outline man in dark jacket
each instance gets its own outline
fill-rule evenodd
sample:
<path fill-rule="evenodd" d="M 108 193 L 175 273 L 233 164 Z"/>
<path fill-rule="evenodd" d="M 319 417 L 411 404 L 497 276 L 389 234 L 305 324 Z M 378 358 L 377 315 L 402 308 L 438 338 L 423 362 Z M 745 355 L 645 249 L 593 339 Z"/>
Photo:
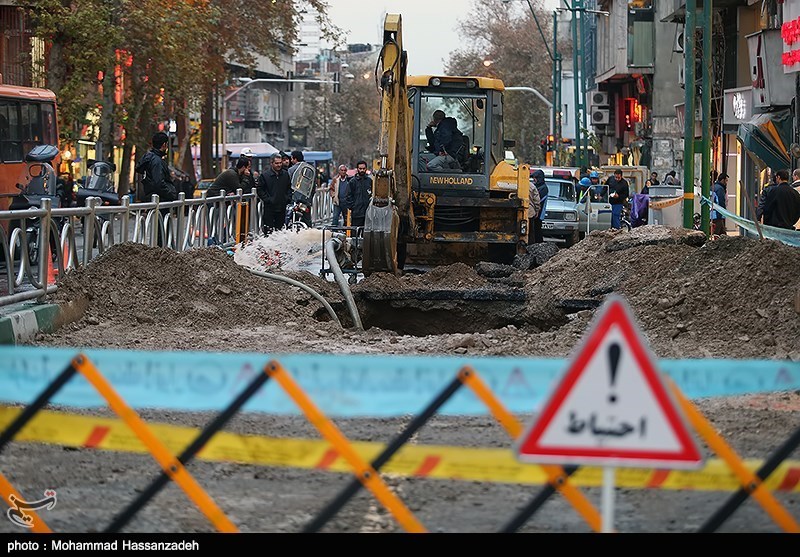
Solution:
<path fill-rule="evenodd" d="M 169 138 L 165 132 L 158 132 L 152 136 L 152 148 L 148 151 L 137 165 L 136 170 L 141 176 L 142 195 L 139 196 L 139 201 L 150 201 L 152 195 L 157 194 L 161 202 L 175 201 L 177 197 L 176 188 L 173 183 L 167 163 L 164 159 L 167 152 Z"/>
<path fill-rule="evenodd" d="M 723 173 L 718 176 L 711 189 L 711 200 L 722 208 L 726 210 L 727 196 L 727 189 L 728 175 Z M 724 216 L 718 211 L 713 209 L 710 211 L 711 225 L 711 233 L 714 235 L 726 235 L 726 224 Z"/>
<path fill-rule="evenodd" d="M 630 193 L 628 183 L 623 177 L 621 169 L 616 169 L 613 175 L 605 182 L 609 187 L 609 201 L 612 210 L 611 227 L 617 229 L 621 229 L 621 220 L 623 208 L 628 201 Z"/>
<path fill-rule="evenodd" d="M 790 186 L 789 181 L 789 174 L 787 170 L 781 170 L 776 173 L 778 181 L 776 185 L 770 188 L 765 188 L 765 191 L 769 190 L 765 197 L 763 215 L 765 225 L 773 226 L 790 230 L 795 230 L 795 225 L 800 219 L 800 193 Z"/>
<path fill-rule="evenodd" d="M 531 177 L 533 184 L 537 191 L 539 199 L 539 211 L 534 217 L 533 221 L 534 243 L 544 243 L 542 228 L 542 224 L 544 216 L 546 212 L 546 207 L 548 195 L 548 188 L 546 184 L 544 172 L 540 169 L 536 169 L 533 173 Z"/>
<path fill-rule="evenodd" d="M 249 178 L 250 174 L 250 159 L 245 157 L 239 157 L 236 162 L 236 167 L 227 169 L 218 175 L 213 184 L 208 188 L 206 196 L 207 198 L 219 196 L 222 190 L 226 191 L 226 195 L 236 194 L 237 189 L 242 189 L 244 193 L 250 193 L 249 189 L 245 190 L 244 186 L 245 178 Z"/>
<path fill-rule="evenodd" d="M 345 206 L 351 213 L 351 226 L 362 227 L 365 225 L 365 221 L 366 211 L 370 201 L 372 193 L 372 178 L 366 174 L 367 170 L 367 163 L 362 160 L 358 162 L 356 167 L 357 171 L 356 175 L 348 181 L 348 188 Z"/>
<path fill-rule="evenodd" d="M 426 137 L 429 143 L 428 150 L 437 156 L 428 162 L 427 170 L 434 171 L 461 170 L 460 161 L 464 159 L 466 148 L 463 141 L 463 134 L 458 130 L 456 118 L 447 117 L 443 110 L 435 110 L 432 119 L 426 128 Z"/>
<path fill-rule="evenodd" d="M 263 172 L 259 175 L 257 190 L 258 195 L 264 204 L 264 208 L 262 225 L 265 233 L 284 228 L 286 209 L 290 199 L 291 183 L 288 172 L 282 168 L 282 157 L 277 153 L 270 158 L 270 169 Z"/>

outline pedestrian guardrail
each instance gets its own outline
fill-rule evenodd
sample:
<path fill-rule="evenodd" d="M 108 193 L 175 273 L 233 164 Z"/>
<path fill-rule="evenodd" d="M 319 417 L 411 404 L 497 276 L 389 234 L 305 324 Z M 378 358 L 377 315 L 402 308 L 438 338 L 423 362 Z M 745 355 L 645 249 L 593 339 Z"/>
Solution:
<path fill-rule="evenodd" d="M 52 208 L 50 199 L 44 199 L 40 208 L 0 211 L 0 248 L 2 252 L 0 263 L 0 306 L 31 299 L 42 298 L 56 289 L 53 281 L 67 270 L 89 262 L 115 244 L 133 242 L 181 251 L 211 244 L 231 246 L 261 232 L 262 203 L 253 188 L 249 194 L 237 189 L 236 194 L 228 195 L 223 190 L 219 196 L 188 199 L 181 193 L 177 201 L 163 202 L 154 194 L 149 202 L 131 203 L 128 197 L 124 197 L 118 206 L 101 205 L 101 198 L 89 197 L 84 207 Z"/>

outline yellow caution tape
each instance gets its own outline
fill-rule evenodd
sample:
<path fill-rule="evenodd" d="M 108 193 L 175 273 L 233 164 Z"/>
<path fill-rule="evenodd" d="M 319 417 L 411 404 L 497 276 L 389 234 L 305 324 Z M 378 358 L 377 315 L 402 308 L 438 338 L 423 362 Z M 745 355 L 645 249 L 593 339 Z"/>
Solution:
<path fill-rule="evenodd" d="M 406 444 L 382 469 L 382 473 L 437 479 L 526 484 L 545 484 L 548 478 L 538 465 L 520 463 L 510 447 L 506 449 Z M 276 438 L 242 435 L 221 431 L 213 437 L 196 457 L 203 460 L 347 472 L 351 471 L 346 461 L 324 440 Z M 50 443 L 65 446 L 90 448 L 133 453 L 147 453 L 146 448 L 121 420 L 77 415 L 41 410 L 16 437 L 15 441 Z M 631 468 L 617 468 L 615 477 L 617 486 L 634 489 L 655 488 L 676 490 L 735 491 L 741 486 L 722 460 L 710 458 L 700 470 L 662 470 Z M 147 423 L 151 430 L 172 453 L 179 454 L 199 433 L 200 429 L 156 423 Z M 800 492 L 800 461 L 786 461 L 781 464 L 764 484 L 771 491 Z M 597 487 L 602 486 L 603 470 L 598 467 L 581 467 L 570 479 L 576 486 Z M 351 446 L 364 460 L 371 461 L 385 448 L 381 443 L 353 441 Z M 19 408 L 0 407 L 0 432 L 21 412 Z M 744 460 L 747 468 L 754 472 L 762 465 L 763 460 Z"/>
<path fill-rule="evenodd" d="M 684 200 L 684 197 L 675 197 L 677 198 L 666 199 L 668 200 L 655 201 L 651 200 L 649 203 L 649 207 L 655 209 L 661 209 L 678 204 Z"/>

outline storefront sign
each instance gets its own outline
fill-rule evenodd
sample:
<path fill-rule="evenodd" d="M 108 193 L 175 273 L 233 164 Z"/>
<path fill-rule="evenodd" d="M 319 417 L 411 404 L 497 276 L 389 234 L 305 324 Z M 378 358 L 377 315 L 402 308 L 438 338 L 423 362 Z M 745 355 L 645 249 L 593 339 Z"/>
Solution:
<path fill-rule="evenodd" d="M 785 0 L 782 7 L 783 11 L 783 24 L 781 28 L 781 36 L 783 43 L 782 66 L 785 73 L 792 73 L 800 71 L 800 0 Z"/>
<path fill-rule="evenodd" d="M 724 91 L 724 107 L 723 122 L 725 126 L 730 126 L 737 127 L 741 123 L 748 121 L 752 115 L 752 107 L 753 103 L 752 96 L 752 87 L 743 87 L 741 88 L 729 89 Z"/>

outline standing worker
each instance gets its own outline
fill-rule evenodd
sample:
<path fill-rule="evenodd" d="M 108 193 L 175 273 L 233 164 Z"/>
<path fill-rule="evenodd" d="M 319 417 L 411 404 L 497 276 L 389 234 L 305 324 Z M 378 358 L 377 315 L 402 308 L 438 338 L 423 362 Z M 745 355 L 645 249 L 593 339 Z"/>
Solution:
<path fill-rule="evenodd" d="M 364 227 L 366 213 L 372 194 L 372 177 L 367 175 L 367 161 L 359 160 L 356 167 L 357 171 L 356 175 L 348 181 L 348 188 L 346 200 L 346 209 L 351 212 L 351 226 L 358 227 Z"/>
<path fill-rule="evenodd" d="M 712 201 L 723 209 L 726 209 L 727 197 L 727 189 L 728 175 L 722 172 L 714 183 L 711 192 Z M 726 224 L 724 216 L 718 211 L 712 209 L 710 213 L 711 223 L 711 231 L 712 235 L 726 235 Z"/>
<path fill-rule="evenodd" d="M 281 155 L 275 152 L 270 159 L 270 168 L 259 175 L 257 190 L 258 195 L 264 204 L 264 210 L 262 224 L 265 234 L 282 229 L 285 223 L 286 208 L 290 200 L 291 182 L 288 172 L 283 169 Z"/>
<path fill-rule="evenodd" d="M 329 193 L 332 199 L 333 207 L 333 214 L 331 226 L 339 226 L 339 219 L 342 218 L 345 225 L 347 221 L 346 214 L 347 209 L 343 206 L 345 205 L 348 186 L 347 166 L 342 164 L 338 168 L 338 173 L 331 181 L 329 187 Z"/>
<path fill-rule="evenodd" d="M 544 243 L 542 228 L 542 222 L 545 214 L 548 195 L 548 188 L 546 184 L 544 172 L 540 169 L 536 169 L 533 173 L 531 178 L 534 186 L 537 191 L 539 199 L 539 209 L 534 215 L 533 225 L 534 239 L 535 243 Z"/>
<path fill-rule="evenodd" d="M 621 220 L 623 209 L 628 200 L 630 193 L 628 183 L 623 177 L 621 169 L 616 169 L 613 175 L 605 182 L 609 187 L 609 201 L 612 210 L 611 227 L 617 229 L 621 229 Z"/>
<path fill-rule="evenodd" d="M 177 200 L 177 192 L 167 163 L 164 159 L 168 151 L 169 137 L 165 132 L 158 132 L 153 135 L 151 142 L 152 147 L 135 167 L 136 172 L 140 174 L 141 178 L 140 185 L 137 190 L 141 189 L 143 195 L 139 196 L 139 201 L 150 201 L 151 196 L 155 194 L 159 196 L 159 202 L 168 202 Z M 164 238 L 161 223 L 157 221 L 157 246 L 163 246 Z M 166 219 L 170 219 L 170 209 L 160 209 L 161 216 Z"/>

